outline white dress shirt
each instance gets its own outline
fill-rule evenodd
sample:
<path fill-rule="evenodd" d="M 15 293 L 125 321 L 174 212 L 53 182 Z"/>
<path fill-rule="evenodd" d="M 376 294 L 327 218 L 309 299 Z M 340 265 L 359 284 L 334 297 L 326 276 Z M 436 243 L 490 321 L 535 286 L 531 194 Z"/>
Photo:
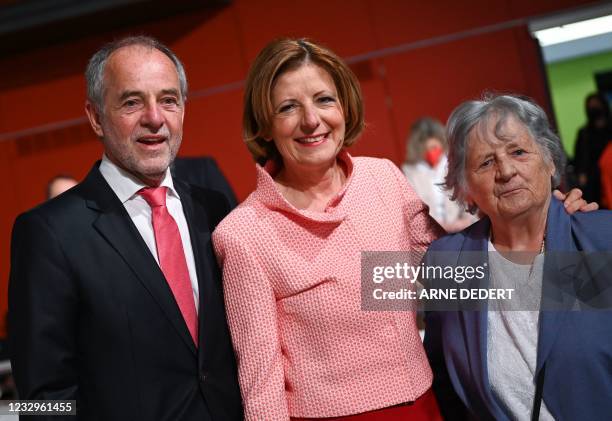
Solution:
<path fill-rule="evenodd" d="M 538 254 L 532 265 L 518 264 L 506 259 L 489 240 L 488 247 L 489 252 L 490 288 L 513 289 L 514 293 L 510 303 L 503 304 L 497 300 L 490 300 L 487 315 L 487 367 L 490 386 L 494 394 L 505 409 L 511 419 L 522 420 L 531 420 L 536 388 L 536 368 L 538 341 L 539 313 L 544 263 L 544 254 Z M 554 421 L 554 418 L 548 409 L 544 400 L 542 400 L 539 417 L 539 421 Z"/>
<path fill-rule="evenodd" d="M 159 266 L 159 261 L 152 222 L 152 212 L 148 203 L 138 194 L 139 190 L 148 186 L 138 179 L 117 166 L 104 155 L 99 168 L 102 175 L 124 206 L 126 210 Z M 160 185 L 168 188 L 166 201 L 166 206 L 170 214 L 177 223 L 183 246 L 197 312 L 199 309 L 199 290 L 195 266 L 195 261 L 188 228 L 182 206 L 180 197 L 174 187 L 171 175 L 168 169 Z"/>

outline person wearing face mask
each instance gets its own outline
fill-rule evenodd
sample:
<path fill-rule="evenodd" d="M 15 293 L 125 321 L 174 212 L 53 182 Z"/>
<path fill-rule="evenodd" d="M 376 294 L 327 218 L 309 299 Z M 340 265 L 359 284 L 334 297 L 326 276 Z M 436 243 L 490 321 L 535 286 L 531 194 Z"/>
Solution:
<path fill-rule="evenodd" d="M 406 146 L 407 158 L 401 169 L 417 194 L 429 207 L 429 214 L 448 232 L 456 232 L 461 230 L 477 220 L 474 216 L 466 212 L 455 202 L 450 200 L 447 194 L 439 185 L 444 182 L 447 169 L 446 146 L 446 140 L 443 125 L 438 121 L 428 117 L 419 119 L 412 125 Z"/>
<path fill-rule="evenodd" d="M 599 93 L 593 93 L 588 95 L 585 102 L 587 119 L 587 124 L 579 130 L 575 146 L 575 151 L 574 156 L 576 173 L 578 181 L 578 186 L 583 192 L 583 197 L 588 201 L 592 201 L 601 202 L 601 174 L 599 166 L 597 164 L 602 154 L 606 147 L 612 139 L 612 120 L 610 117 L 610 111 L 608 103 L 605 97 Z"/>

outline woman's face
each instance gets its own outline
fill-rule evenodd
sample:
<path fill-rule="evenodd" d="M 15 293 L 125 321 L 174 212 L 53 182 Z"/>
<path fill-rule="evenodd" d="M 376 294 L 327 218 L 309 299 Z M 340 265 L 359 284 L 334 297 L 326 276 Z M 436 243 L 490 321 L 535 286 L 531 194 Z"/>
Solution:
<path fill-rule="evenodd" d="M 284 166 L 304 170 L 328 167 L 334 163 L 337 155 L 342 147 L 345 133 L 345 122 L 342 108 L 339 101 L 335 85 L 330 75 L 321 67 L 309 63 L 281 74 L 276 80 L 271 93 L 273 110 L 272 125 L 268 140 L 273 141 L 282 158 Z"/>
<path fill-rule="evenodd" d="M 437 138 L 435 137 L 429 137 L 424 143 L 424 151 L 425 153 L 432 150 L 441 149 L 443 148 L 442 142 Z"/>
<path fill-rule="evenodd" d="M 508 219 L 526 214 L 531 211 L 544 210 L 551 193 L 551 178 L 555 170 L 553 164 L 546 162 L 539 148 L 525 126 L 513 116 L 509 116 L 499 132 L 495 133 L 496 118 L 492 117 L 485 123 L 476 126 L 471 130 L 468 140 L 466 166 L 467 198 L 469 203 L 475 203 L 481 211 L 493 219 L 499 217 Z"/>

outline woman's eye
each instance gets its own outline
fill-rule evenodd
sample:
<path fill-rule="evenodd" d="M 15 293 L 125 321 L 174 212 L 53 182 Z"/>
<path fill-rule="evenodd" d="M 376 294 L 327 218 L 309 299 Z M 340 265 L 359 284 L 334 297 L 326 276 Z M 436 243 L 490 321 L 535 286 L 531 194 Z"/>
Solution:
<path fill-rule="evenodd" d="M 516 156 L 520 156 L 525 154 L 526 152 L 526 151 L 522 149 L 517 149 L 519 150 L 516 150 L 512 153 Z"/>
<path fill-rule="evenodd" d="M 284 113 L 292 110 L 295 106 L 294 104 L 286 104 L 282 106 L 278 109 L 279 114 L 280 113 Z"/>
<path fill-rule="evenodd" d="M 324 96 L 322 97 L 321 97 L 317 100 L 321 103 L 332 103 L 336 101 L 337 100 L 333 97 L 329 96 Z"/>
<path fill-rule="evenodd" d="M 493 160 L 489 159 L 481 163 L 479 168 L 485 168 L 491 165 L 492 161 Z"/>

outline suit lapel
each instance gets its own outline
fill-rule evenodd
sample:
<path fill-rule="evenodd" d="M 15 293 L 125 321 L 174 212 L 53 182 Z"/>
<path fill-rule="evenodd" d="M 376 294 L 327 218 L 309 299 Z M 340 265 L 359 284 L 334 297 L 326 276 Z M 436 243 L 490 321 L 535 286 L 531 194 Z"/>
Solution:
<path fill-rule="evenodd" d="M 576 253 L 572 253 L 575 249 L 571 236 L 570 216 L 566 212 L 560 202 L 552 197 L 548 213 L 546 233 L 546 251 L 543 277 L 541 306 L 544 310 L 540 312 L 540 316 L 536 370 L 536 377 L 547 359 L 555 341 L 568 316 L 568 312 L 576 302 L 575 297 L 572 293 L 573 279 L 568 274 L 572 272 L 571 268 L 579 262 L 570 261 L 569 256 L 579 257 Z"/>
<path fill-rule="evenodd" d="M 210 215 L 203 197 L 194 193 L 190 185 L 175 180 L 175 187 L 179 193 L 189 229 L 193 252 L 195 258 L 199 289 L 199 310 L 198 314 L 199 324 L 199 331 L 200 359 L 206 358 L 209 341 L 214 336 L 212 331 L 218 327 L 216 323 L 221 321 L 214 320 L 218 306 L 216 298 L 221 296 L 214 278 L 216 267 L 211 245 Z"/>
<path fill-rule="evenodd" d="M 469 361 L 469 366 L 472 373 L 472 377 L 475 381 L 474 387 L 477 389 L 474 395 L 482 397 L 484 405 L 488 408 L 488 412 L 494 415 L 496 419 L 507 419 L 493 394 L 490 385 L 488 376 L 487 349 L 488 302 L 479 305 L 480 311 L 460 311 L 466 338 L 467 353 L 466 357 Z M 488 218 L 482 218 L 473 228 L 465 239 L 458 260 L 457 266 L 475 267 L 487 261 L 487 268 L 485 272 L 485 277 L 476 284 L 468 285 L 467 288 L 489 288 L 489 278 L 490 274 L 488 268 L 488 241 L 490 230 L 490 222 Z"/>
<path fill-rule="evenodd" d="M 196 350 L 182 315 L 164 276 L 137 229 L 131 220 L 124 207 L 100 173 L 96 164 L 83 183 L 84 189 L 87 193 L 87 206 L 100 214 L 92 225 L 99 233 L 117 252 L 158 304 L 163 312 L 184 342 L 195 355 Z"/>

